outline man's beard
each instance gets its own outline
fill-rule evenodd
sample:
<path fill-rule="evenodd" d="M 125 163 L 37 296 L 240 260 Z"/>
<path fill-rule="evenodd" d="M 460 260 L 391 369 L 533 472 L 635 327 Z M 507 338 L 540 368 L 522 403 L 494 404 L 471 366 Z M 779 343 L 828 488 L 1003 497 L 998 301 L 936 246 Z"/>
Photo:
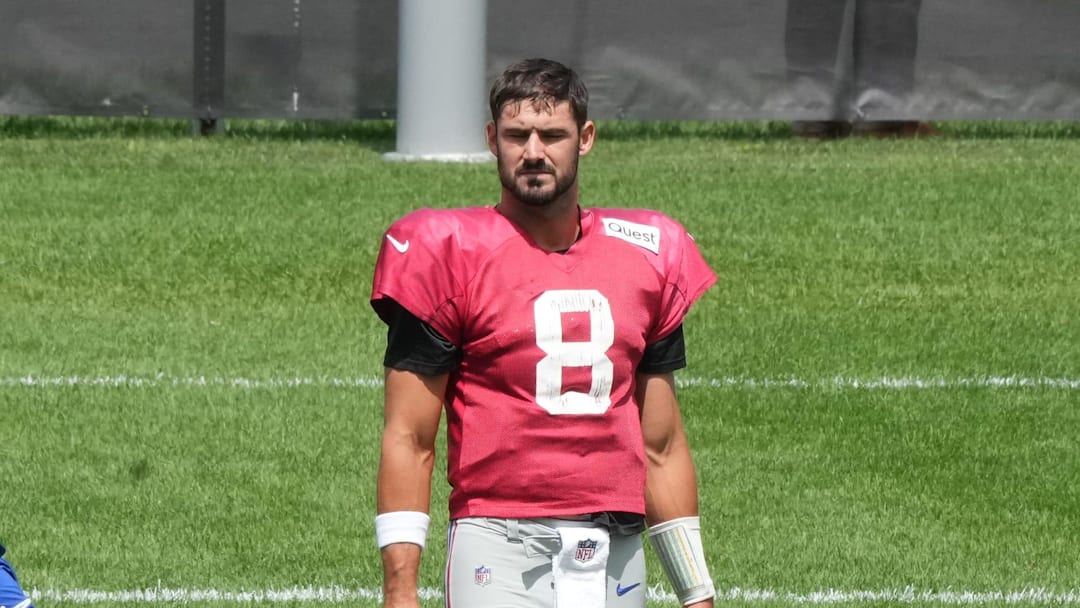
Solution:
<path fill-rule="evenodd" d="M 499 174 L 502 185 L 524 204 L 539 207 L 549 205 L 568 191 L 575 184 L 578 162 L 576 157 L 567 173 L 560 177 L 556 177 L 555 169 L 543 161 L 538 161 L 532 164 L 526 163 L 522 166 L 522 170 L 538 170 L 547 172 L 541 175 L 526 176 L 525 185 L 519 184 L 514 168 L 506 167 L 499 158 Z M 556 179 L 553 189 L 545 190 L 542 185 L 542 180 L 550 175 Z"/>

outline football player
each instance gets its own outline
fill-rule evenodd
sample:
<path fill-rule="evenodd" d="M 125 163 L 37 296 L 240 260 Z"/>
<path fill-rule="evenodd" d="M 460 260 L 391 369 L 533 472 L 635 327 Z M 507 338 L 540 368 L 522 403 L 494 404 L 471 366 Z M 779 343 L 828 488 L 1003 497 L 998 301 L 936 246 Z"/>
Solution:
<path fill-rule="evenodd" d="M 13 568 L 9 562 L 3 558 L 6 551 L 2 544 L 0 547 L 0 608 L 33 608 L 30 600 L 20 586 L 18 582 Z"/>
<path fill-rule="evenodd" d="M 686 364 L 682 322 L 689 308 L 717 279 L 680 223 L 656 211 L 581 207 L 577 163 L 593 147 L 597 128 L 587 117 L 588 90 L 574 71 L 555 61 L 533 58 L 508 67 L 491 89 L 487 143 L 496 160 L 502 188 L 498 205 L 456 209 L 423 209 L 404 216 L 386 231 L 374 274 L 372 306 L 388 327 L 382 447 L 377 482 L 376 534 L 383 561 L 385 606 L 418 606 L 418 568 L 426 537 L 436 438 L 443 409 L 447 416 L 448 477 L 451 489 L 445 592 L 448 607 L 510 606 L 544 608 L 645 607 L 646 587 L 642 534 L 645 530 L 682 604 L 711 607 L 714 590 L 705 562 L 700 531 L 696 475 L 677 402 L 673 372 Z"/>

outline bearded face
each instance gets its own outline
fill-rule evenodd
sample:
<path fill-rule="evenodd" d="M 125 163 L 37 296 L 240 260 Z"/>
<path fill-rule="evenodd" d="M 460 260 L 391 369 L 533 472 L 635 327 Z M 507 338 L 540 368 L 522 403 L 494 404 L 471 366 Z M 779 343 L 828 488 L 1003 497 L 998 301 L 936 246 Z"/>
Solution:
<path fill-rule="evenodd" d="M 574 118 L 568 101 L 552 105 L 536 105 L 525 101 L 505 106 L 497 123 L 488 125 L 488 140 L 490 149 L 497 158 L 499 177 L 505 192 L 525 205 L 536 207 L 547 206 L 560 199 L 576 185 L 580 157 L 590 149 L 594 128 L 590 121 L 581 129 Z"/>

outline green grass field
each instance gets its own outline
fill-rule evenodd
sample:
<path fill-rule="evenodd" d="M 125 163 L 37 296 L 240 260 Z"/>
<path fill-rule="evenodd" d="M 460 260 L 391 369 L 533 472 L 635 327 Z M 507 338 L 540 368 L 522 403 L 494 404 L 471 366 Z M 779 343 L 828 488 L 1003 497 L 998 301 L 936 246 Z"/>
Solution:
<path fill-rule="evenodd" d="M 706 546 L 723 604 L 746 606 L 848 603 L 915 606 L 1080 604 L 1080 139 L 1078 125 L 947 124 L 933 141 L 792 141 L 784 124 L 605 124 L 593 154 L 582 161 L 582 195 L 588 205 L 658 208 L 686 223 L 721 279 L 686 322 L 691 366 L 679 374 L 684 411 L 699 467 Z M 255 605 L 378 605 L 379 563 L 372 532 L 384 331 L 367 304 L 373 261 L 386 225 L 412 208 L 494 204 L 499 186 L 493 166 L 383 162 L 395 138 L 391 124 L 235 123 L 226 137 L 193 140 L 183 122 L 0 118 L 0 540 L 38 606 Z M 439 477 L 421 585 L 438 590 L 444 545 L 446 483 Z M 655 605 L 672 604 L 658 567 L 650 572 Z"/>

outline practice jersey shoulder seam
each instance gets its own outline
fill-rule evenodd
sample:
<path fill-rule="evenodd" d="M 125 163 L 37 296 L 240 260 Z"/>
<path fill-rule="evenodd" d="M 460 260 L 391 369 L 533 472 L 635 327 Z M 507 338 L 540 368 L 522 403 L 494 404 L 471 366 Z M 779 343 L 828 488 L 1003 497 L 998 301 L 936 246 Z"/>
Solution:
<path fill-rule="evenodd" d="M 446 310 L 457 310 L 458 305 L 467 295 L 470 285 L 496 250 L 517 234 L 492 207 L 467 207 L 463 208 L 421 208 L 402 216 L 387 229 L 386 234 L 401 243 L 408 242 L 408 251 L 385 251 L 378 267 L 374 297 L 404 298 L 400 303 L 409 309 L 411 313 L 432 325 L 453 340 L 454 334 L 445 319 L 458 316 Z M 413 282 L 402 281 L 401 276 L 410 276 Z"/>
<path fill-rule="evenodd" d="M 430 208 L 419 209 L 404 216 L 392 225 L 387 232 L 398 239 L 409 238 L 413 243 L 428 247 L 443 247 L 450 244 L 450 251 L 471 256 L 478 255 L 483 258 L 513 235 L 513 230 L 504 230 L 500 224 L 501 217 L 490 207 L 470 207 L 466 208 L 436 209 Z"/>

